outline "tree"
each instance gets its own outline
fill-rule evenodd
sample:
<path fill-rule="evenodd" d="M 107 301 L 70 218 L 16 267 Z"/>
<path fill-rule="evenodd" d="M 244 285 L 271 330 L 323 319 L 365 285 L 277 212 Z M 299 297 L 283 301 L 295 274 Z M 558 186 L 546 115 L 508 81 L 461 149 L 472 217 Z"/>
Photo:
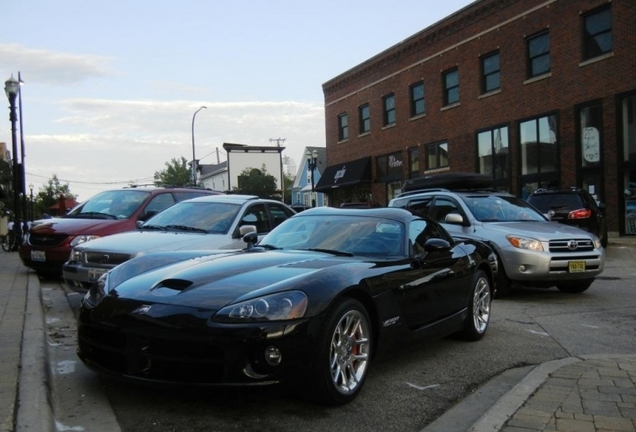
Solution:
<path fill-rule="evenodd" d="M 286 203 L 291 204 L 292 202 L 292 190 L 295 179 L 295 177 L 285 172 L 284 177 L 284 198 L 283 202 Z"/>
<path fill-rule="evenodd" d="M 166 168 L 161 171 L 156 171 L 154 174 L 154 182 L 155 186 L 168 186 L 183 187 L 192 185 L 192 174 L 191 170 L 188 166 L 188 162 L 183 155 L 180 159 L 172 158 L 170 162 L 165 163 Z"/>
<path fill-rule="evenodd" d="M 66 199 L 71 199 L 75 200 L 77 196 L 71 193 L 70 190 L 69 183 L 61 184 L 55 173 L 52 178 L 48 180 L 47 184 L 41 187 L 34 199 L 33 207 L 34 209 L 34 219 L 38 219 L 43 213 L 50 213 L 50 207 L 59 202 L 61 195 Z"/>
<path fill-rule="evenodd" d="M 275 177 L 267 173 L 265 165 L 263 164 L 261 169 L 252 168 L 248 167 L 242 171 L 238 178 L 238 187 L 234 187 L 233 190 L 237 193 L 259 196 L 261 198 L 281 199 L 280 190 L 277 189 Z"/>
<path fill-rule="evenodd" d="M 0 158 L 0 215 L 1 215 L 8 211 L 12 211 L 13 207 L 13 180 L 11 163 Z"/>

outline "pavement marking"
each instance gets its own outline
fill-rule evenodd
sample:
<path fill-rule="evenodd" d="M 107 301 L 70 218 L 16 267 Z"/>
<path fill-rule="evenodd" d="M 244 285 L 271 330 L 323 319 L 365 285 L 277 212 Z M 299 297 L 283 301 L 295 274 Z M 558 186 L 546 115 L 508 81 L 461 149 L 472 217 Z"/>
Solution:
<path fill-rule="evenodd" d="M 528 329 L 526 331 L 531 333 L 543 336 L 551 336 L 548 333 L 544 332 L 537 331 Z"/>
<path fill-rule="evenodd" d="M 419 390 L 425 390 L 433 388 L 439 387 L 439 384 L 430 385 L 426 386 L 419 386 L 412 383 L 406 382 L 406 384 L 410 386 Z"/>
<path fill-rule="evenodd" d="M 581 326 L 591 328 L 597 329 L 601 327 L 598 326 L 584 324 L 580 324 Z"/>

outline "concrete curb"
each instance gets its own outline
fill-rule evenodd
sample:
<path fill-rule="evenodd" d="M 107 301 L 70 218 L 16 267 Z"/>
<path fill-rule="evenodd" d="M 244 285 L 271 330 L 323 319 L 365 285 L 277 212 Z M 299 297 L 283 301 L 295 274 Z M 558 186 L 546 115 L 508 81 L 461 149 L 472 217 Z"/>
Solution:
<path fill-rule="evenodd" d="M 50 380 L 48 365 L 48 350 L 46 336 L 46 325 L 43 310 L 41 292 L 39 282 L 36 275 L 30 272 L 28 276 L 26 310 L 22 342 L 21 365 L 19 380 L 19 391 L 16 421 L 16 431 L 23 431 L 54 432 L 54 418 L 51 401 Z"/>
<path fill-rule="evenodd" d="M 466 432 L 493 432 L 500 431 L 506 422 L 546 380 L 550 374 L 562 367 L 570 364 L 582 361 L 582 358 L 571 357 L 547 362 L 540 365 L 535 368 L 513 388 L 500 399 L 475 423 Z"/>

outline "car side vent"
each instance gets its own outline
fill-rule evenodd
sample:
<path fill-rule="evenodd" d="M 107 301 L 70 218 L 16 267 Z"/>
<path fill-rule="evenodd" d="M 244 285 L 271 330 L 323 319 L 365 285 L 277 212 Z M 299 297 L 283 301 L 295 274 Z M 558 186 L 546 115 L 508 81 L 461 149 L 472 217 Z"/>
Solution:
<path fill-rule="evenodd" d="M 153 287 L 153 290 L 163 288 L 172 289 L 170 290 L 182 291 L 186 289 L 192 285 L 192 282 L 188 280 L 178 279 L 167 279 L 160 282 L 157 286 Z"/>

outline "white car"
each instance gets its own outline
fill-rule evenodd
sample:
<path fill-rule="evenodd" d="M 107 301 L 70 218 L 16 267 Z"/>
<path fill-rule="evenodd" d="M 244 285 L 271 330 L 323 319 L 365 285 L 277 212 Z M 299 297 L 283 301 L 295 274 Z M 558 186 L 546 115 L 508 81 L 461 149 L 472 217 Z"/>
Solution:
<path fill-rule="evenodd" d="M 63 265 L 63 278 L 70 287 L 87 289 L 103 274 L 114 267 L 132 258 L 152 252 L 187 250 L 243 249 L 245 245 L 241 237 L 250 232 L 257 232 L 260 239 L 280 223 L 296 213 L 292 208 L 278 201 L 243 195 L 214 195 L 182 201 L 165 210 L 139 226 L 138 230 L 114 235 L 90 241 L 74 247 L 67 262 Z"/>

